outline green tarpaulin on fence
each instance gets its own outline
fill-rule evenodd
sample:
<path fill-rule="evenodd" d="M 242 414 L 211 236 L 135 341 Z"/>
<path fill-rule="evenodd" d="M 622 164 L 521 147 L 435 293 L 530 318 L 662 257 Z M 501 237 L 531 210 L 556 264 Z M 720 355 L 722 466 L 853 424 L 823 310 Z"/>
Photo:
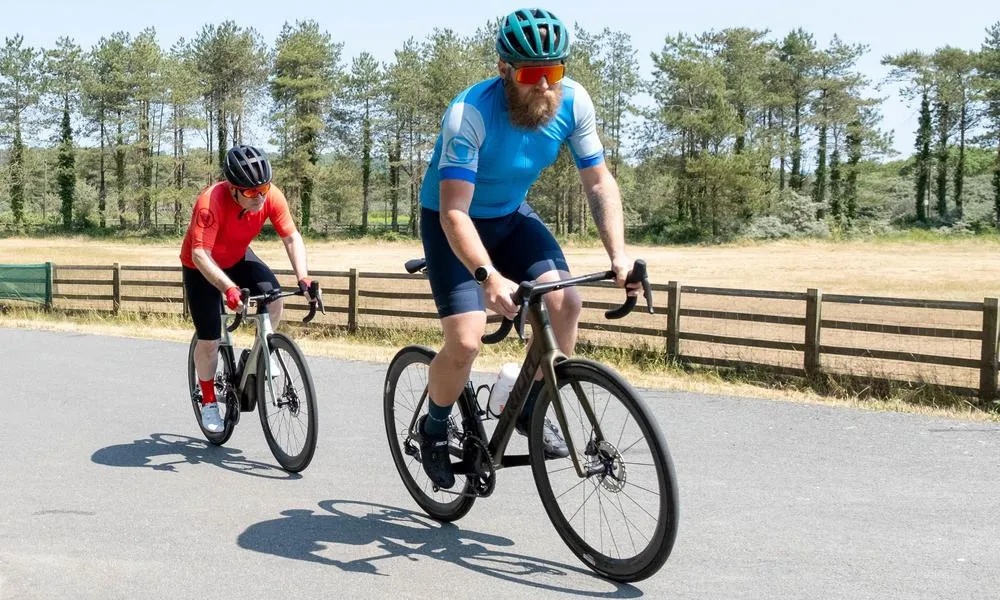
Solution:
<path fill-rule="evenodd" d="M 0 299 L 11 299 L 31 301 L 50 305 L 52 301 L 52 264 L 47 262 L 42 264 L 20 265 L 0 265 Z"/>

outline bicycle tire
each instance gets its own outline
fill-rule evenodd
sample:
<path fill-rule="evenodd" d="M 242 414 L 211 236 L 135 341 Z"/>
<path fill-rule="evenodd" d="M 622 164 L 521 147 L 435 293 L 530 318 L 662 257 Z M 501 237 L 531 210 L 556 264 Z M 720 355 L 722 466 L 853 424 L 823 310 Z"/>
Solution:
<path fill-rule="evenodd" d="M 268 337 L 268 353 L 257 360 L 257 406 L 265 439 L 273 455 L 284 470 L 294 473 L 301 472 L 309 465 L 315 453 L 318 434 L 318 420 L 315 388 L 305 357 L 292 339 L 281 333 L 274 333 Z M 275 403 L 268 395 L 266 362 L 272 354 L 278 352 L 284 353 L 286 357 L 279 358 L 278 363 L 284 366 L 284 372 L 280 373 L 275 384 L 281 387 L 279 400 Z M 305 429 L 301 449 L 291 454 L 281 442 L 282 438 L 290 445 L 292 441 L 292 433 L 300 429 L 290 423 L 292 419 Z M 289 436 L 282 436 L 279 421 L 288 426 Z M 299 377 L 290 371 L 294 367 Z"/>
<path fill-rule="evenodd" d="M 475 501 L 475 497 L 449 494 L 445 492 L 435 492 L 420 463 L 414 456 L 406 454 L 403 445 L 410 435 L 408 431 L 399 431 L 397 425 L 408 428 L 418 407 L 420 395 L 426 390 L 426 372 L 423 377 L 421 390 L 406 390 L 407 398 L 397 406 L 397 393 L 400 389 L 400 378 L 411 365 L 429 365 L 436 353 L 427 347 L 414 345 L 402 348 L 393 358 L 387 371 L 384 387 L 384 419 L 387 437 L 394 463 L 405 486 L 415 501 L 430 517 L 443 522 L 453 522 L 468 513 Z M 473 483 L 467 477 L 463 485 L 456 481 L 456 487 L 466 493 L 471 493 Z M 462 418 L 457 426 L 467 417 L 463 402 L 457 402 Z M 430 494 L 438 494 L 442 498 L 451 498 L 447 502 L 436 499 Z M 425 412 L 427 399 L 421 407 Z M 457 481 L 463 477 L 456 474 Z M 408 377 L 408 383 L 412 383 L 412 378 Z M 422 486 L 417 480 L 426 482 Z"/>
<path fill-rule="evenodd" d="M 239 418 L 239 407 L 238 402 L 234 402 L 235 396 L 233 390 L 235 375 L 235 368 L 231 348 L 220 345 L 218 351 L 219 364 L 222 368 L 222 381 L 219 381 L 219 373 L 217 367 L 216 382 L 216 388 L 217 400 L 220 404 L 220 412 L 224 410 L 223 417 L 224 429 L 220 432 L 211 432 L 202 427 L 201 416 L 201 391 L 196 372 L 194 360 L 194 352 L 198 339 L 195 333 L 189 346 L 188 361 L 188 383 L 189 395 L 198 426 L 204 436 L 211 444 L 220 446 L 226 443 L 232 435 Z"/>
<path fill-rule="evenodd" d="M 552 398 L 547 391 L 537 399 L 530 425 L 529 446 L 533 476 L 544 507 L 554 527 L 573 553 L 595 572 L 615 581 L 634 582 L 654 575 L 668 559 L 676 537 L 679 511 L 675 472 L 664 436 L 648 408 L 634 389 L 616 373 L 600 363 L 582 359 L 570 359 L 555 365 L 559 392 L 569 432 L 563 431 L 563 436 L 573 435 L 574 449 L 582 461 L 603 470 L 581 479 L 575 470 L 571 459 L 546 460 L 542 451 L 543 427 Z M 587 399 L 605 437 L 597 441 L 592 418 L 582 406 L 572 404 L 579 393 L 600 388 L 607 392 L 603 403 L 593 398 Z M 574 510 L 577 487 L 584 503 L 597 495 L 598 519 L 597 533 L 590 524 L 596 519 L 592 509 L 589 516 L 583 504 Z M 631 419 L 643 437 L 632 443 L 633 434 L 625 436 L 625 429 Z M 616 534 L 610 524 L 624 516 L 624 532 Z M 633 505 L 640 507 L 635 523 L 624 512 Z M 634 551 L 632 555 L 621 550 L 630 541 Z M 651 495 L 649 511 L 639 503 Z M 649 541 L 636 544 L 636 538 L 646 536 Z M 611 400 L 622 405 L 612 411 Z M 652 481 L 635 483 L 645 475 Z M 605 524 L 610 542 L 605 546 Z M 553 478 L 558 480 L 558 489 L 553 489 Z M 549 419 L 556 421 L 554 408 Z M 648 525 L 647 517 L 656 521 Z"/>

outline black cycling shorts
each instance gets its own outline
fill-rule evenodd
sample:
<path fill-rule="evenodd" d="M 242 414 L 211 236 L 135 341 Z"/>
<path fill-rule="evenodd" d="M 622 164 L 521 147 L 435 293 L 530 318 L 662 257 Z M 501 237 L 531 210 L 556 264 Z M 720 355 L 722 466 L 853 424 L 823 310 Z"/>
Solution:
<path fill-rule="evenodd" d="M 183 281 L 187 295 L 188 303 L 192 319 L 194 323 L 198 339 L 203 340 L 218 340 L 221 336 L 221 312 L 223 308 L 222 293 L 210 283 L 199 270 L 183 267 Z M 267 265 L 248 248 L 243 258 L 233 266 L 223 270 L 238 287 L 250 289 L 250 295 L 257 295 L 273 290 L 279 290 L 280 286 L 274 274 Z"/>

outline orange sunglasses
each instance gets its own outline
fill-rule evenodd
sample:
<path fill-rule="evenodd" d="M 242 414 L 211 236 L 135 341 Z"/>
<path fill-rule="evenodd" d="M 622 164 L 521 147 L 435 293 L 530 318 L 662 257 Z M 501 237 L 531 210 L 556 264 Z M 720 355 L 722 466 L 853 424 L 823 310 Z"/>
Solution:
<path fill-rule="evenodd" d="M 258 196 L 265 196 L 268 192 L 271 185 L 269 182 L 260 186 L 249 188 L 236 188 L 243 197 L 250 199 L 256 198 Z"/>
<path fill-rule="evenodd" d="M 565 77 L 565 64 L 555 64 L 553 65 L 513 67 L 513 78 L 517 83 L 535 85 L 544 77 L 549 85 L 555 84 Z"/>

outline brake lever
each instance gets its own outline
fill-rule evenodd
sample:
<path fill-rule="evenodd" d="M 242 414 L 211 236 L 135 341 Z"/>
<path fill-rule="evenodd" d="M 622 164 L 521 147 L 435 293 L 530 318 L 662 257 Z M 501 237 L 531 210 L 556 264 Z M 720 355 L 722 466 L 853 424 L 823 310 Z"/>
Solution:
<path fill-rule="evenodd" d="M 653 314 L 651 287 L 648 280 L 648 275 L 645 261 L 637 258 L 630 273 L 625 283 L 641 283 L 642 285 L 647 304 L 647 312 Z M 605 312 L 605 317 L 609 319 L 619 319 L 629 314 L 633 309 L 637 302 L 637 296 L 626 296 L 626 302 L 618 308 L 609 310 Z M 615 275 L 609 271 L 609 278 Z"/>
<path fill-rule="evenodd" d="M 644 297 L 646 301 L 647 309 L 647 314 L 654 314 L 651 285 L 648 277 L 648 273 L 644 268 L 641 281 Z"/>
<path fill-rule="evenodd" d="M 322 293 L 320 287 L 319 282 L 314 280 L 311 283 L 309 292 L 311 297 L 316 301 L 319 310 L 322 314 L 326 314 L 325 310 L 325 306 L 322 299 Z"/>
<path fill-rule="evenodd" d="M 246 288 L 241 288 L 241 301 L 239 310 L 237 311 L 232 324 L 225 329 L 229 332 L 234 332 L 241 324 L 244 319 L 248 309 L 250 291 Z"/>
<path fill-rule="evenodd" d="M 522 342 L 525 341 L 525 316 L 528 310 L 529 298 L 523 298 L 518 313 L 514 318 L 518 335 Z"/>

